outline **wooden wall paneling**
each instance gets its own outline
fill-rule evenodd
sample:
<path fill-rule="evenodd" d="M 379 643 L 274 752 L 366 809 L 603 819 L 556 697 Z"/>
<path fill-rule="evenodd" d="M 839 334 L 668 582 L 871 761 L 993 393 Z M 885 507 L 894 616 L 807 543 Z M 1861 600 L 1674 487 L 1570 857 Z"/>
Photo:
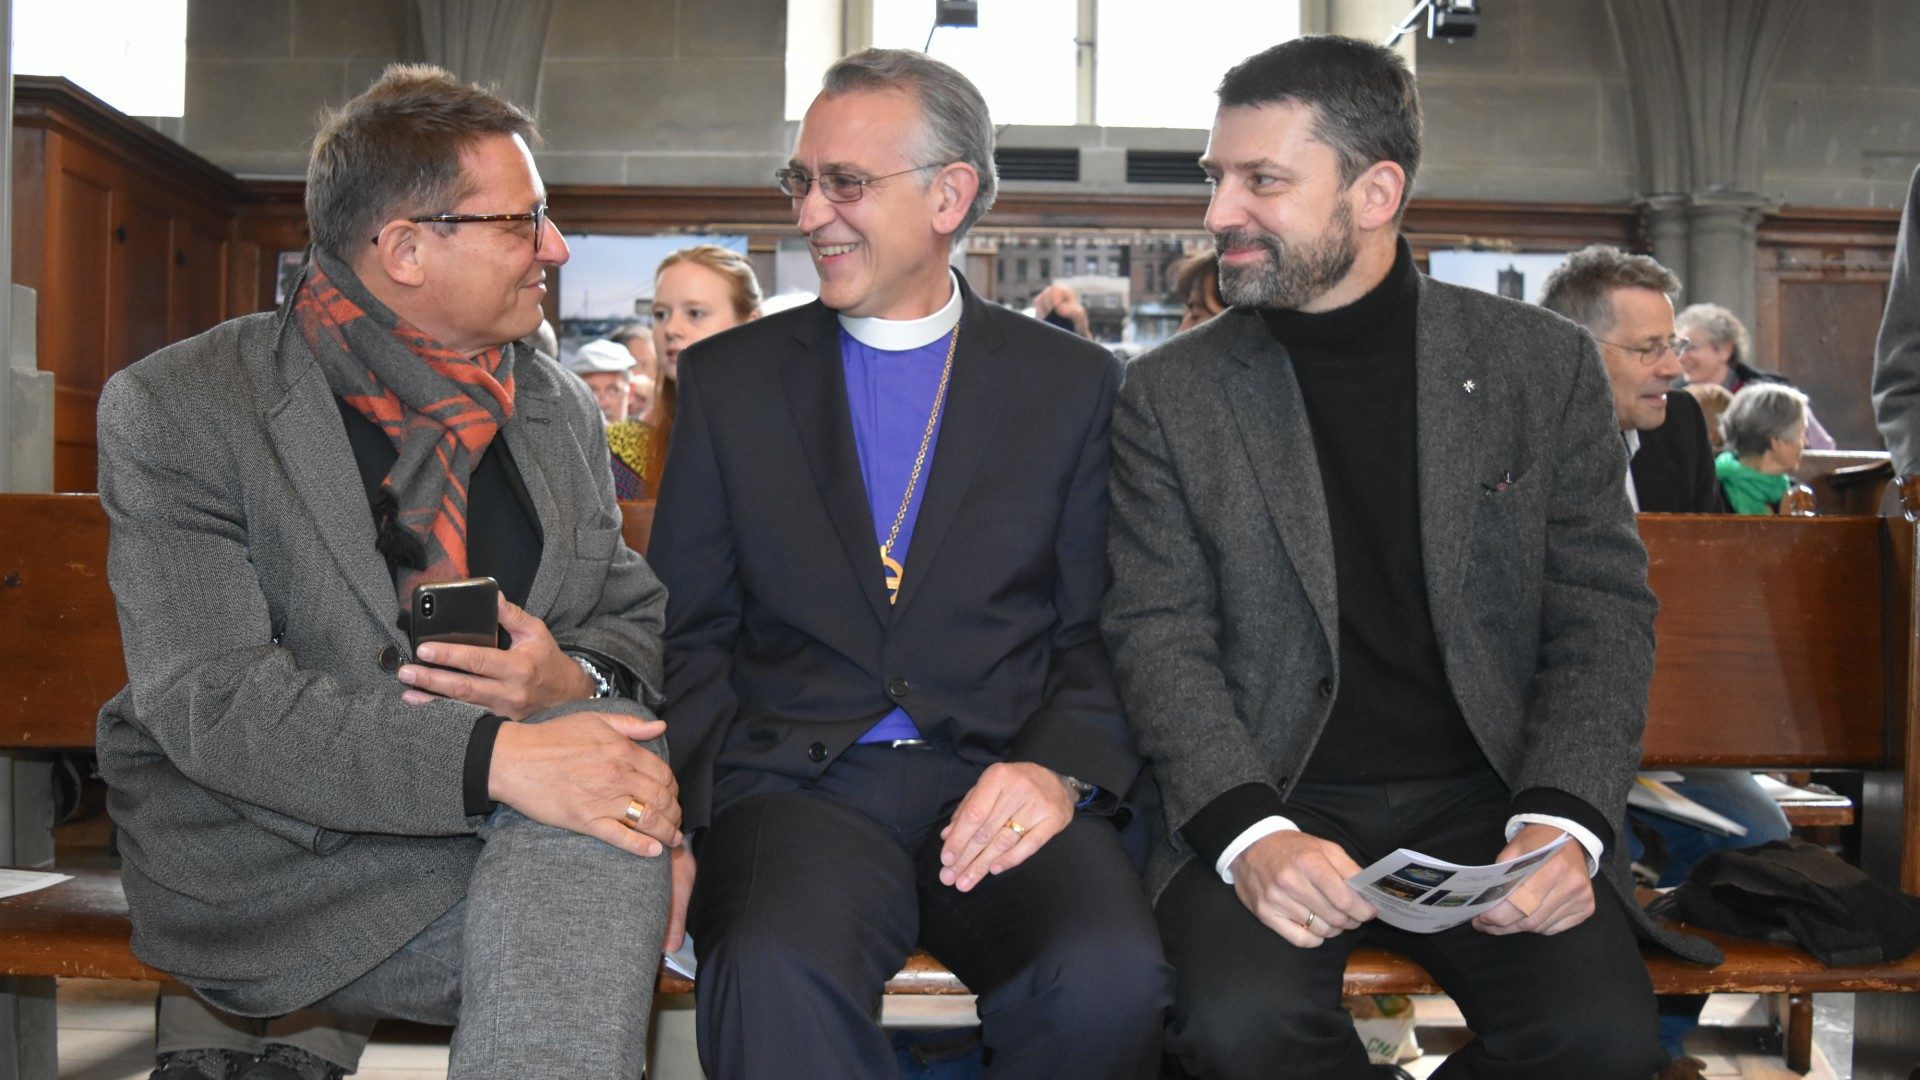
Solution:
<path fill-rule="evenodd" d="M 233 315 L 274 309 L 279 252 L 304 250 L 309 240 L 304 208 L 304 184 L 298 180 L 242 181 L 244 197 L 238 208 L 234 231 L 239 247 L 252 249 L 235 264 Z"/>
<path fill-rule="evenodd" d="M 165 203 L 148 193 L 125 187 L 124 206 L 115 236 L 119 253 L 121 306 L 109 316 L 119 318 L 122 329 L 120 347 L 110 354 L 105 378 L 170 343 L 170 285 L 173 279 L 172 246 L 173 216 Z"/>
<path fill-rule="evenodd" d="M 91 490 L 94 486 L 94 408 L 119 336 L 111 313 L 121 300 L 116 287 L 115 205 L 112 183 L 82 149 L 56 137 L 48 145 L 47 210 L 49 214 L 37 344 L 39 367 L 55 374 L 54 483 L 58 490 Z"/>
<path fill-rule="evenodd" d="M 168 335 L 170 341 L 178 341 L 198 334 L 222 322 L 229 310 L 228 293 L 230 223 L 189 211 L 173 216 L 170 224 L 171 256 L 168 260 Z"/>
<path fill-rule="evenodd" d="M 1874 343 L 1884 308 L 1898 218 L 1892 212 L 1786 209 L 1761 224 L 1756 261 L 1757 302 L 1753 364 L 1781 372 L 1808 393 L 1816 412 L 1842 449 L 1875 450 L 1884 447 L 1873 420 L 1869 394 Z"/>
<path fill-rule="evenodd" d="M 228 252 L 235 209 L 242 197 L 239 181 L 146 126 L 133 121 L 64 79 L 22 75 L 15 80 L 15 276 L 40 291 L 39 366 L 55 374 L 55 485 L 61 490 L 89 491 L 95 486 L 94 415 L 99 390 L 111 374 L 152 351 L 221 321 L 232 312 Z"/>

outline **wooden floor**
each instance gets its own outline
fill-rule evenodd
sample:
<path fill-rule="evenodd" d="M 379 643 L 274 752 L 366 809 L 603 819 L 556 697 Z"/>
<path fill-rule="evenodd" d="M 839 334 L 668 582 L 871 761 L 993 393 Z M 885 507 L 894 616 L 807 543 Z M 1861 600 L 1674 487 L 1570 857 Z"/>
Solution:
<path fill-rule="evenodd" d="M 59 994 L 61 1080 L 145 1080 L 152 1067 L 154 987 L 150 984 L 62 979 Z M 1705 1017 L 1707 1025 L 1695 1034 L 1693 1052 L 1708 1063 L 1707 1076 L 1732 1080 L 1801 1080 L 1782 1066 L 1778 1057 L 1754 1050 L 1758 1029 L 1742 1025 L 1758 1024 L 1761 1002 L 1747 995 L 1722 995 L 1714 998 Z M 358 1080 L 440 1080 L 445 1076 L 447 1055 L 445 1043 L 416 1029 L 405 1029 L 396 1040 L 382 1031 L 364 1057 Z M 1443 1055 L 1467 1036 L 1452 1003 L 1442 997 L 1419 1000 L 1420 1040 L 1428 1055 L 1406 1065 L 1414 1076 L 1423 1080 L 1440 1064 Z M 657 1047 L 653 1080 L 700 1080 L 690 1047 L 691 1017 L 685 1009 L 670 1013 L 657 1032 L 668 1045 Z M 1816 1047 L 1815 1067 L 1806 1080 L 1847 1080 L 1850 1070 L 1832 1068 L 1822 1047 Z M 888 1019 L 910 1023 L 930 1022 L 935 1016 L 890 1015 Z M 1821 1040 L 1830 1051 L 1832 1038 Z"/>

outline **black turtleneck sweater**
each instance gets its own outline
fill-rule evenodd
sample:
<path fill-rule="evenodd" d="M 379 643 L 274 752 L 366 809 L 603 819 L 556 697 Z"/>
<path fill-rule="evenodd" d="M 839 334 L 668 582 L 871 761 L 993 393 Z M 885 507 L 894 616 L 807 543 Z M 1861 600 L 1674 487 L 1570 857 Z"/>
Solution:
<path fill-rule="evenodd" d="M 1328 723 L 1300 778 L 1307 782 L 1374 783 L 1469 774 L 1489 767 L 1460 712 L 1444 671 L 1429 607 L 1421 548 L 1416 409 L 1415 349 L 1418 276 L 1404 241 L 1386 278 L 1367 295 L 1343 308 L 1321 314 L 1274 309 L 1261 313 L 1269 331 L 1289 356 L 1309 420 L 1330 527 L 1338 592 L 1338 689 Z"/>
<path fill-rule="evenodd" d="M 1309 419 L 1334 550 L 1339 624 L 1337 691 L 1327 724 L 1300 777 L 1302 782 L 1381 783 L 1482 773 L 1490 783 L 1500 783 L 1466 724 L 1444 671 L 1428 603 L 1421 546 L 1415 352 L 1419 279 L 1410 248 L 1402 239 L 1393 267 L 1379 285 L 1351 305 L 1325 313 L 1271 310 L 1260 313 L 1277 345 L 1286 349 Z M 1264 784 L 1245 784 L 1222 794 L 1188 821 L 1181 835 L 1211 864 L 1239 834 L 1262 819 L 1287 812 L 1276 790 Z M 1588 828 L 1604 844 L 1611 843 L 1612 827 L 1595 809 L 1566 792 L 1534 787 L 1511 795 L 1511 811 L 1565 816 Z"/>

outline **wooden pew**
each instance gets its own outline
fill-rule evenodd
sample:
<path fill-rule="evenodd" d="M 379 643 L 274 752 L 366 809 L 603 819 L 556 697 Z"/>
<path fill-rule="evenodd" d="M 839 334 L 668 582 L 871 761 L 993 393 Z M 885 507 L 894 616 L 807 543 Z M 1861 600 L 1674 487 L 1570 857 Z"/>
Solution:
<path fill-rule="evenodd" d="M 1899 797 L 1920 772 L 1915 671 L 1914 526 L 1899 517 L 1780 518 L 1658 515 L 1640 519 L 1650 556 L 1649 581 L 1663 602 L 1644 761 L 1649 767 L 1730 766 L 1868 769 L 1882 795 L 1863 808 L 1870 843 L 1863 862 L 1910 893 L 1920 894 L 1920 811 Z M 104 572 L 105 523 L 94 497 L 0 495 L 0 749 L 32 751 L 92 747 L 95 711 L 124 681 L 117 626 Z M 94 870 L 44 892 L 0 902 L 0 975 L 162 978 L 129 951 L 125 901 L 113 874 Z M 1727 963 L 1712 969 L 1650 951 L 1646 959 L 1656 987 L 1662 993 L 1737 991 L 1792 994 L 1804 1004 L 1811 992 L 1920 991 L 1920 954 L 1898 964 L 1828 969 L 1797 948 L 1709 935 L 1727 952 Z M 1347 994 L 1436 992 L 1437 984 L 1412 962 L 1381 950 L 1362 947 L 1348 964 Z M 893 993 L 964 994 L 967 989 L 929 958 L 918 954 L 887 988 Z M 652 504 L 625 505 L 628 543 L 644 551 Z M 1811 1029 L 1790 1030 L 1789 1063 L 1804 1066 Z M 686 981 L 663 974 L 662 992 L 687 992 Z"/>

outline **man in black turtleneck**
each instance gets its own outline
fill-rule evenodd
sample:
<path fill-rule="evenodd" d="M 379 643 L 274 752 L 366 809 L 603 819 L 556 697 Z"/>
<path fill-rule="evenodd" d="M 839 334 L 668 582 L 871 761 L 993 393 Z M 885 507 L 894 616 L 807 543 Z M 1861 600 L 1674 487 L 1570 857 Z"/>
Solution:
<path fill-rule="evenodd" d="M 1197 1077 L 1366 1077 L 1368 1060 L 1338 999 L 1345 959 L 1358 942 L 1383 945 L 1416 958 L 1460 1003 L 1476 1038 L 1450 1059 L 1443 1076 L 1616 1080 L 1651 1076 L 1661 1065 L 1651 987 L 1632 938 L 1637 929 L 1697 955 L 1696 943 L 1654 930 L 1635 906 L 1615 832 L 1637 761 L 1652 665 L 1654 604 L 1624 485 L 1625 457 L 1595 347 L 1574 325 L 1533 308 L 1422 278 L 1396 229 L 1419 155 L 1420 112 L 1410 73 L 1390 51 L 1352 40 L 1310 36 L 1272 48 L 1228 72 L 1203 167 L 1215 185 L 1206 225 L 1216 237 L 1227 313 L 1135 362 L 1114 417 L 1112 584 L 1102 623 L 1153 784 L 1138 795 L 1158 833 L 1148 871 L 1177 993 L 1167 1048 Z M 1429 935 L 1394 929 L 1346 881 L 1362 867 L 1402 846 L 1465 865 L 1515 858 L 1565 838 L 1536 875 L 1470 923 Z"/>

